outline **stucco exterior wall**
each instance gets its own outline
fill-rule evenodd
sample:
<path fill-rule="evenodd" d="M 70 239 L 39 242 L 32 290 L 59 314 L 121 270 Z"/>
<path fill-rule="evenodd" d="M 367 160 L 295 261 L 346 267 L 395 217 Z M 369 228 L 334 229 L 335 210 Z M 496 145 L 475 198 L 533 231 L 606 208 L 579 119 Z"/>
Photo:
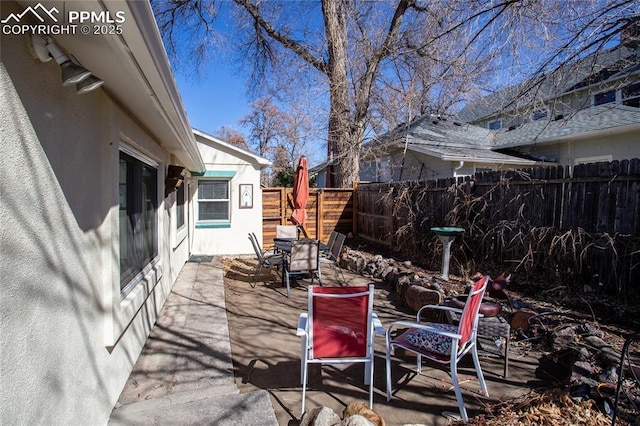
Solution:
<path fill-rule="evenodd" d="M 404 165 L 402 166 L 402 151 L 391 156 L 383 156 L 372 162 L 362 163 L 360 177 L 362 181 L 379 182 L 385 182 L 390 180 L 399 181 L 432 180 L 430 179 L 448 178 L 456 176 L 465 176 L 472 175 L 476 172 L 476 168 L 499 170 L 502 168 L 513 168 L 513 166 L 504 166 L 496 164 L 479 164 L 467 161 L 461 167 L 459 162 L 446 161 L 426 155 L 410 151 L 407 151 L 404 161 Z M 376 176 L 376 168 L 386 172 Z M 400 180 L 400 170 L 402 168 L 402 177 Z M 379 162 L 378 166 L 375 165 L 375 161 Z"/>
<path fill-rule="evenodd" d="M 622 160 L 636 158 L 640 158 L 640 145 L 639 140 L 640 136 L 637 131 L 628 133 L 612 134 L 601 134 L 587 138 L 534 145 L 520 149 L 521 152 L 556 159 L 557 163 L 561 165 L 574 166 L 578 162 L 585 162 L 584 159 L 594 159 L 589 162 Z"/>
<path fill-rule="evenodd" d="M 137 124 L 134 113 L 122 110 L 103 90 L 77 96 L 74 87 L 61 87 L 59 67 L 54 62 L 42 63 L 30 56 L 28 36 L 2 36 L 0 74 L 0 194 L 0 248 L 1 252 L 0 275 L 0 424 L 105 424 L 156 319 L 188 250 L 172 250 L 169 232 L 159 232 L 159 261 L 146 280 L 121 301 L 119 288 L 118 167 L 120 144 L 124 142 L 158 162 L 158 188 L 162 189 L 168 154 L 155 141 L 151 133 Z M 170 225 L 169 208 L 160 194 L 159 229 L 166 231 Z"/>
<path fill-rule="evenodd" d="M 255 233 L 259 241 L 262 241 L 262 193 L 260 185 L 260 169 L 249 156 L 245 157 L 218 145 L 212 145 L 198 141 L 198 146 L 207 170 L 204 176 L 190 180 L 189 189 L 193 193 L 192 206 L 195 228 L 193 232 L 193 242 L 191 250 L 193 254 L 213 255 L 250 254 L 255 253 L 248 238 L 249 231 Z M 201 223 L 198 217 L 198 206 L 197 179 L 210 179 L 206 176 L 219 174 L 219 172 L 234 173 L 230 180 L 230 219 L 228 223 L 217 225 Z M 240 191 L 238 187 L 242 184 L 253 184 L 253 208 L 240 208 Z"/>

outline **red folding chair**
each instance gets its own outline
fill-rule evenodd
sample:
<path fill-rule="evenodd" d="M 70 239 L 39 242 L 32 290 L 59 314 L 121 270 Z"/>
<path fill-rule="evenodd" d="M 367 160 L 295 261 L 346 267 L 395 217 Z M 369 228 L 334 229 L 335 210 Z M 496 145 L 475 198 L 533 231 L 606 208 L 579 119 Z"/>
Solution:
<path fill-rule="evenodd" d="M 368 286 L 334 287 L 308 286 L 308 312 L 300 315 L 297 331 L 297 335 L 302 337 L 301 358 L 301 382 L 303 386 L 302 401 L 302 413 L 304 413 L 309 364 L 338 364 L 365 363 L 364 383 L 369 385 L 369 407 L 373 406 L 374 334 L 383 334 L 384 330 L 377 316 L 373 312 L 374 285 Z"/>
<path fill-rule="evenodd" d="M 489 396 L 479 361 L 476 340 L 480 305 L 490 277 L 485 276 L 476 282 L 463 309 L 437 305 L 426 305 L 417 312 L 417 322 L 403 321 L 398 321 L 391 324 L 386 333 L 387 401 L 391 400 L 392 395 L 391 376 L 391 350 L 399 347 L 417 354 L 417 372 L 421 373 L 422 356 L 441 364 L 449 364 L 453 384 L 462 420 L 466 422 L 468 418 L 461 392 L 457 372 L 458 362 L 470 351 L 481 388 L 485 395 Z M 427 309 L 447 310 L 458 313 L 460 320 L 458 325 L 434 323 L 421 323 L 421 313 Z M 392 330 L 409 327 L 396 337 L 391 339 Z"/>

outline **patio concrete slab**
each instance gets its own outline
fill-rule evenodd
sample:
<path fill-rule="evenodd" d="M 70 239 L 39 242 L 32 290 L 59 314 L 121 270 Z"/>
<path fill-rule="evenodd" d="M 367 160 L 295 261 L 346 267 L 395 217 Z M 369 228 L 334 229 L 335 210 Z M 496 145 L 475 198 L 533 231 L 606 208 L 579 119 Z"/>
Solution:
<path fill-rule="evenodd" d="M 186 263 L 111 416 L 110 425 L 186 425 L 205 424 L 228 425 L 298 425 L 301 419 L 300 340 L 294 333 L 299 314 L 307 310 L 307 280 L 300 280 L 292 286 L 291 297 L 287 298 L 279 275 L 270 269 L 264 272 L 255 287 L 250 286 L 256 259 L 243 257 L 223 259 L 217 257 Z M 421 375 L 414 374 L 415 358 L 396 353 L 393 358 L 394 395 L 390 402 L 386 401 L 385 382 L 384 339 L 378 336 L 376 343 L 374 410 L 384 418 L 387 425 L 445 425 L 451 422 L 442 413 L 458 411 L 448 372 L 425 366 Z M 510 376 L 503 378 L 503 359 L 482 357 L 481 361 L 491 398 L 482 396 L 470 362 L 463 364 L 459 373 L 467 409 L 470 415 L 479 413 L 483 406 L 518 397 L 530 391 L 529 382 L 533 380 L 538 359 L 512 348 L 510 359 Z M 351 402 L 367 402 L 367 388 L 362 384 L 363 366 L 317 367 L 311 369 L 306 405 L 308 410 L 321 406 L 329 407 L 338 414 Z M 412 319 L 414 315 L 398 302 L 384 283 L 344 271 L 345 281 L 330 265 L 323 265 L 324 285 L 359 285 L 373 283 L 377 289 L 373 307 L 385 326 L 396 319 Z"/>
<path fill-rule="evenodd" d="M 307 290 L 310 280 L 300 280 L 292 286 L 290 299 L 286 297 L 286 289 L 282 287 L 279 276 L 273 271 L 264 272 L 255 288 L 251 288 L 251 273 L 256 262 L 249 258 L 227 258 L 225 262 L 225 294 L 237 386 L 242 393 L 263 389 L 269 391 L 279 425 L 297 426 L 301 420 L 300 339 L 295 333 L 299 314 L 307 311 Z M 384 336 L 376 337 L 374 381 L 374 410 L 383 417 L 387 425 L 446 425 L 452 422 L 444 414 L 459 412 L 448 371 L 429 364 L 424 365 L 420 375 L 415 374 L 415 357 L 397 352 L 392 359 L 393 399 L 387 403 L 385 386 L 386 380 Z M 503 358 L 481 356 L 481 363 L 490 394 L 489 398 L 482 396 L 471 358 L 463 360 L 459 373 L 465 404 L 470 416 L 478 414 L 485 405 L 493 405 L 531 392 L 530 382 L 535 379 L 534 371 L 538 364 L 536 358 L 512 345 L 508 378 L 503 377 Z M 345 407 L 352 402 L 368 403 L 368 388 L 363 384 L 364 370 L 363 366 L 316 366 L 311 367 L 306 402 L 307 411 L 323 405 L 341 416 Z M 361 285 L 371 283 L 375 285 L 374 309 L 385 326 L 396 320 L 415 320 L 415 315 L 402 304 L 383 282 L 344 271 L 345 281 L 330 265 L 323 265 L 322 276 L 325 285 Z"/>
<path fill-rule="evenodd" d="M 108 424 L 115 425 L 197 425 L 205 424 L 228 425 L 277 425 L 268 393 L 262 390 L 240 394 L 235 383 L 225 302 L 223 276 L 220 258 L 195 258 L 184 266 L 119 399 Z"/>

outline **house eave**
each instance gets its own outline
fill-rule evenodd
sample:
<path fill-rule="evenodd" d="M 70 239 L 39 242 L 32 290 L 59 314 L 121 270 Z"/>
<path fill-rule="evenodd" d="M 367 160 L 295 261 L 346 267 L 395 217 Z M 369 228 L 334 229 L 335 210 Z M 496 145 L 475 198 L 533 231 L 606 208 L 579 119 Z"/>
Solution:
<path fill-rule="evenodd" d="M 640 131 L 640 123 L 620 126 L 615 126 L 605 129 L 601 129 L 578 133 L 573 133 L 555 137 L 551 137 L 537 138 L 519 143 L 501 144 L 495 148 L 501 149 L 506 148 L 526 147 L 536 145 L 546 145 L 560 142 L 573 141 L 577 141 L 605 136 L 610 136 Z"/>
<path fill-rule="evenodd" d="M 64 3 L 66 7 L 61 7 L 62 2 L 53 0 L 29 1 L 18 0 L 17 3 L 26 8 L 40 3 L 49 9 L 55 7 L 64 14 L 69 10 L 92 12 L 116 17 L 116 11 L 124 15 L 124 21 L 120 23 L 121 35 L 109 34 L 104 35 L 62 34 L 52 36 L 57 44 L 67 53 L 77 58 L 80 63 L 105 82 L 101 89 L 151 134 L 158 143 L 176 158 L 178 162 L 190 170 L 204 171 L 204 166 L 172 73 L 160 34 L 149 2 L 130 0 L 80 0 Z"/>
<path fill-rule="evenodd" d="M 236 156 L 244 159 L 256 166 L 261 170 L 273 164 L 272 162 L 265 158 L 251 152 L 245 150 L 197 129 L 192 129 L 193 133 L 200 142 L 219 149 L 221 148 L 232 153 Z"/>
<path fill-rule="evenodd" d="M 537 161 L 508 156 L 507 154 L 497 153 L 491 150 L 487 150 L 479 149 L 474 152 L 474 155 L 463 155 L 451 153 L 434 151 L 425 146 L 417 147 L 408 146 L 408 150 L 419 154 L 431 156 L 443 161 L 460 162 L 460 161 L 477 163 L 482 164 L 504 164 L 526 166 L 530 166 L 538 164 Z M 486 151 L 491 155 L 483 155 L 482 151 Z"/>

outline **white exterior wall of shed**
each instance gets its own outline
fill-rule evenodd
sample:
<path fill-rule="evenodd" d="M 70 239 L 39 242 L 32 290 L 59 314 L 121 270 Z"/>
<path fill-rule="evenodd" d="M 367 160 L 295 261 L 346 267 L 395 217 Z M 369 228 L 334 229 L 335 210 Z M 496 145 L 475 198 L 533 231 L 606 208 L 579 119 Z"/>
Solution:
<path fill-rule="evenodd" d="M 134 121 L 135 112 L 123 110 L 102 90 L 79 96 L 73 87 L 61 87 L 59 67 L 54 63 L 42 63 L 29 55 L 29 36 L 2 36 L 0 78 L 0 128 L 3 134 L 0 149 L 0 224 L 1 273 L 0 330 L 2 345 L 0 352 L 0 424 L 105 424 L 134 365 L 186 256 L 188 240 L 183 240 L 178 247 L 171 247 L 167 204 L 163 202 L 164 172 L 170 159 L 168 153 L 156 143 L 152 135 Z M 123 141 L 158 162 L 159 214 L 159 262 L 152 274 L 158 279 L 136 287 L 125 299 L 120 300 L 118 217 L 119 206 L 118 189 L 119 144 Z"/>
<path fill-rule="evenodd" d="M 189 180 L 189 192 L 193 194 L 191 208 L 194 227 L 191 252 L 196 255 L 220 255 L 253 254 L 254 250 L 248 238 L 248 233 L 252 232 L 256 234 L 258 241 L 262 241 L 262 193 L 260 183 L 260 168 L 249 159 L 244 159 L 236 153 L 230 152 L 198 141 L 198 146 L 207 170 L 211 172 L 230 172 L 234 174 L 230 181 L 230 218 L 228 227 L 218 227 L 212 228 L 199 226 L 198 219 L 198 178 L 206 181 L 207 177 L 196 177 Z M 253 208 L 240 208 L 240 191 L 239 186 L 242 184 L 251 184 L 253 189 Z"/>

